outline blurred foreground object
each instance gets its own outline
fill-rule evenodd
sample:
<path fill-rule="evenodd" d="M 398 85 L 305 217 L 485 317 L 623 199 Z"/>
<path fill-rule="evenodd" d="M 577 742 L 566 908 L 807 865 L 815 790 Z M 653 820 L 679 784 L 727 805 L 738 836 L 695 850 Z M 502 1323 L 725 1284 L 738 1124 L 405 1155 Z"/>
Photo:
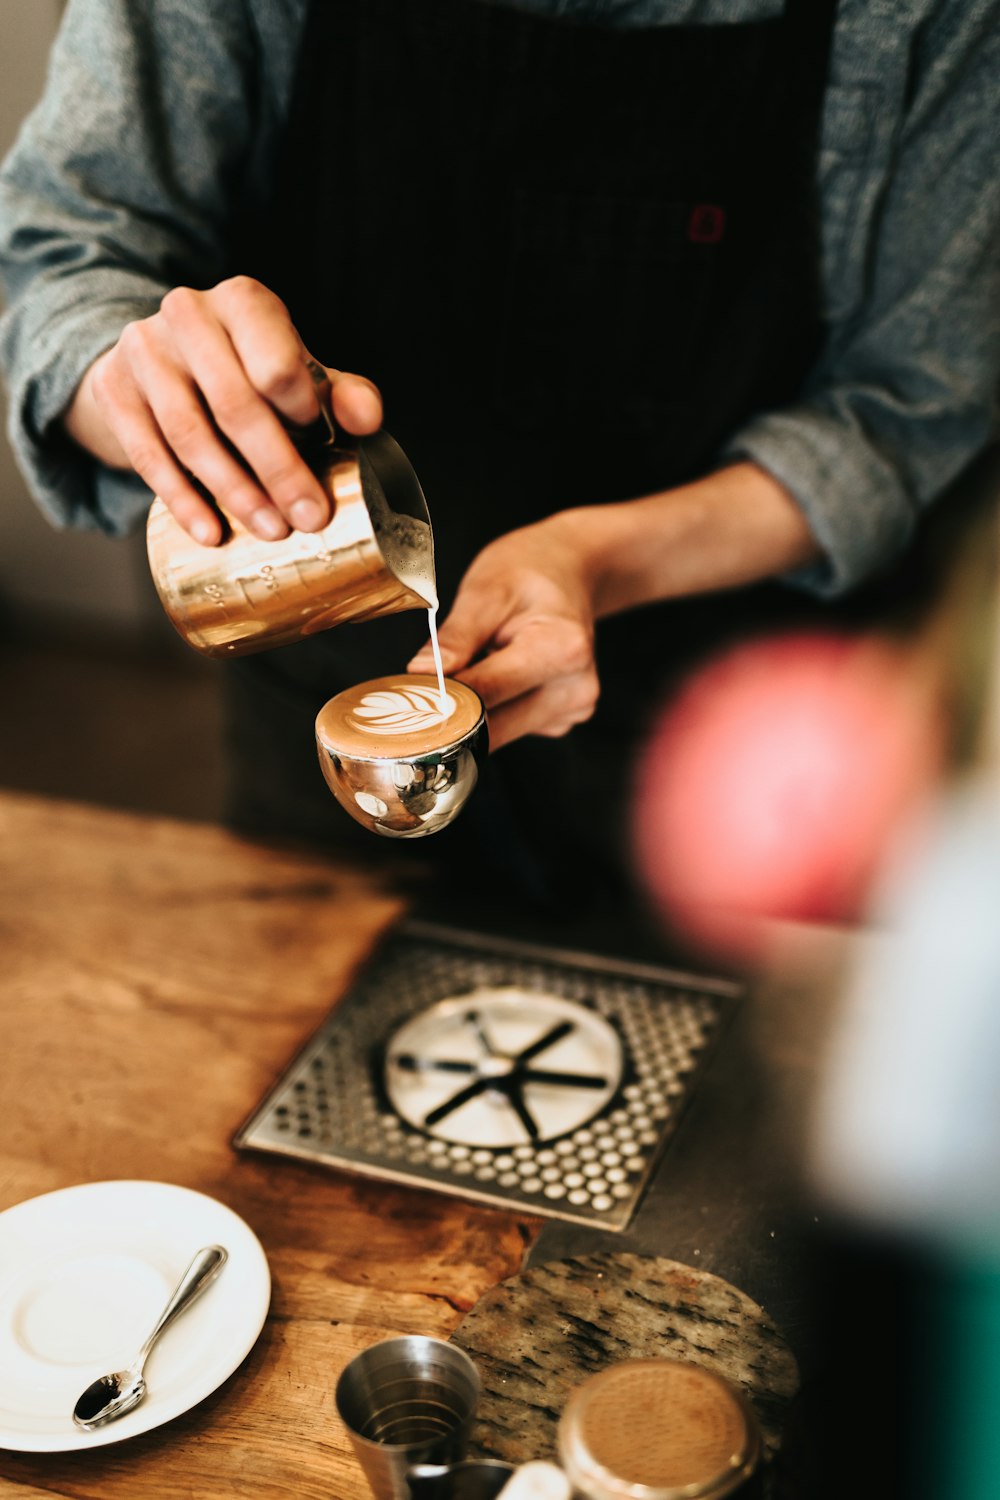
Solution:
<path fill-rule="evenodd" d="M 877 636 L 814 631 L 763 638 L 733 647 L 702 668 L 658 717 L 638 767 L 634 806 L 634 846 L 641 879 L 663 917 L 684 937 L 733 959 L 754 959 L 766 940 L 763 919 L 839 922 L 857 919 L 890 842 L 929 797 L 943 770 L 948 736 L 937 676 L 912 647 Z"/>
<path fill-rule="evenodd" d="M 520 1466 L 501 1492 L 499 1500 L 572 1500 L 568 1478 L 554 1464 L 543 1460 L 532 1460 Z"/>
<path fill-rule="evenodd" d="M 899 1246 L 901 1270 L 914 1277 L 916 1291 L 907 1332 L 912 1396 L 899 1442 L 910 1455 L 913 1500 L 995 1500 L 1000 1493 L 1000 1095 L 1000 799 L 995 779 L 986 776 L 944 798 L 918 862 L 897 874 L 878 910 L 890 933 L 869 950 L 854 980 L 830 1057 L 815 1131 L 815 1174 L 831 1207 L 875 1242 Z"/>
<path fill-rule="evenodd" d="M 829 1055 L 813 1136 L 813 1173 L 831 1208 L 856 1230 L 870 1265 L 873 1246 L 893 1245 L 898 1266 L 915 1287 L 905 1336 L 910 1390 L 897 1450 L 911 1477 L 906 1500 L 995 1500 L 1000 1491 L 1000 1067 L 1000 531 L 994 509 L 988 533 L 977 528 L 950 587 L 938 640 L 957 686 L 956 765 L 911 862 L 887 867 L 872 910 L 886 936 L 864 948 Z"/>
<path fill-rule="evenodd" d="M 831 1199 L 870 1224 L 1000 1250 L 1000 528 L 994 506 L 987 528 L 975 527 L 945 599 L 939 627 L 930 636 L 955 679 L 952 771 L 908 861 L 885 861 L 870 913 L 886 936 L 865 949 L 845 999 L 837 1040 L 829 1055 L 816 1135 L 817 1172 Z"/>
<path fill-rule="evenodd" d="M 1000 1244 L 1000 799 L 992 782 L 985 779 L 943 798 L 916 866 L 899 871 L 877 913 L 890 931 L 884 942 L 873 945 L 853 982 L 830 1059 L 818 1139 L 824 1184 L 836 1199 L 878 1225 L 990 1239 Z"/>

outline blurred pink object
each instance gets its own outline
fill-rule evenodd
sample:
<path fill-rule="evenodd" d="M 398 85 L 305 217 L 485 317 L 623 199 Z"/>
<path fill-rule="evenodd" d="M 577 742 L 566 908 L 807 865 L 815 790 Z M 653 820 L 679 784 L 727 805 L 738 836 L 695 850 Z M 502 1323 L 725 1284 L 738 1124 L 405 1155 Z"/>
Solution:
<path fill-rule="evenodd" d="M 909 652 L 879 637 L 814 632 L 758 639 L 731 649 L 698 671 L 657 719 L 638 766 L 633 809 L 633 845 L 640 875 L 656 906 L 682 938 L 739 960 L 757 957 L 763 940 L 762 919 L 840 922 L 856 920 L 896 835 L 935 787 L 944 767 L 946 732 L 933 680 Z"/>

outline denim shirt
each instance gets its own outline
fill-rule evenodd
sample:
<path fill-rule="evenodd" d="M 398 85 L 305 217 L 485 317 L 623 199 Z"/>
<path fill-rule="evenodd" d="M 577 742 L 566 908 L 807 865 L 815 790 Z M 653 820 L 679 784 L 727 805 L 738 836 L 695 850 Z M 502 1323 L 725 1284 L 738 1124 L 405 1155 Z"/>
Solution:
<path fill-rule="evenodd" d="M 889 561 L 904 547 L 920 512 L 999 431 L 1000 371 L 1000 0 L 840 0 L 821 130 L 822 283 L 827 334 L 821 355 L 791 405 L 757 415 L 731 438 L 719 461 L 745 456 L 769 472 L 797 498 L 823 551 L 824 561 L 792 580 L 821 594 L 841 593 Z M 47 86 L 0 173 L 0 264 L 8 301 L 0 342 L 11 391 L 12 442 L 37 501 L 54 523 L 123 533 L 141 521 L 151 496 L 138 477 L 102 467 L 65 438 L 59 420 L 85 370 L 131 320 L 151 315 L 172 284 L 207 286 L 239 269 L 238 249 L 226 241 L 234 205 L 247 202 L 268 182 L 288 104 L 307 0 L 70 0 L 52 56 Z M 533 12 L 615 26 L 724 24 L 780 14 L 784 0 L 519 0 Z"/>

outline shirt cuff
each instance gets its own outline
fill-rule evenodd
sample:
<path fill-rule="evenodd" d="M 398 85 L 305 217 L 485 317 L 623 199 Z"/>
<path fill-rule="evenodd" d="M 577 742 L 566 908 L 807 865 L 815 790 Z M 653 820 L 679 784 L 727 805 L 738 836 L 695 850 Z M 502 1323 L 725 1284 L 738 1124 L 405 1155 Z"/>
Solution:
<path fill-rule="evenodd" d="M 914 528 L 915 514 L 899 477 L 885 457 L 843 415 L 834 415 L 817 406 L 803 406 L 758 417 L 736 433 L 721 455 L 724 462 L 750 461 L 772 475 L 792 496 L 802 510 L 824 557 L 818 562 L 782 576 L 784 582 L 822 597 L 838 597 L 893 560 L 905 549 Z"/>
<path fill-rule="evenodd" d="M 117 340 L 125 323 L 155 312 L 159 299 L 130 298 L 75 312 L 49 323 L 39 337 L 38 355 L 25 379 L 12 382 L 9 424 L 11 445 L 31 493 L 45 516 L 58 528 L 98 529 L 116 536 L 128 534 L 142 521 L 153 496 L 136 474 L 106 467 L 76 444 L 64 431 L 60 422 L 86 369 Z"/>

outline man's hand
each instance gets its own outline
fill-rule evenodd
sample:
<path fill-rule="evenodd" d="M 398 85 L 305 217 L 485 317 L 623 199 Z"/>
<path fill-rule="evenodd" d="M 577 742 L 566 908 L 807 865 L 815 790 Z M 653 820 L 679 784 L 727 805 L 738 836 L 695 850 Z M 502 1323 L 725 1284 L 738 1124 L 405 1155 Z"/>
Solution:
<path fill-rule="evenodd" d="M 223 538 L 219 518 L 190 481 L 193 475 L 227 512 L 262 538 L 278 540 L 294 529 L 316 532 L 331 518 L 329 500 L 292 441 L 281 420 L 304 426 L 319 416 L 318 397 L 305 363 L 308 356 L 282 302 L 260 283 L 240 275 L 203 292 L 181 287 L 166 294 L 156 315 L 128 324 L 117 341 L 86 372 L 64 420 L 69 434 L 85 448 L 110 466 L 134 469 L 196 540 L 210 546 Z M 355 435 L 376 431 L 382 420 L 381 396 L 363 377 L 328 369 L 334 422 Z"/>
<path fill-rule="evenodd" d="M 654 601 L 740 586 L 805 566 L 819 556 L 818 546 L 796 501 L 773 477 L 749 463 L 738 463 L 693 483 L 636 500 L 564 511 L 492 542 L 471 564 L 440 633 L 444 669 L 476 689 L 488 709 L 492 749 L 528 733 L 559 737 L 594 713 L 599 691 L 593 648 L 595 620 Z M 413 671 L 433 670 L 431 653 L 426 647 L 408 664 Z"/>
<path fill-rule="evenodd" d="M 593 651 L 594 611 L 584 554 L 577 546 L 564 514 L 508 534 L 488 546 L 478 555 L 464 577 L 450 613 L 439 631 L 444 669 L 478 691 L 489 713 L 490 746 L 495 749 L 525 734 L 560 736 L 592 715 L 599 695 Z M 410 671 L 434 671 L 429 646 L 410 662 Z"/>

